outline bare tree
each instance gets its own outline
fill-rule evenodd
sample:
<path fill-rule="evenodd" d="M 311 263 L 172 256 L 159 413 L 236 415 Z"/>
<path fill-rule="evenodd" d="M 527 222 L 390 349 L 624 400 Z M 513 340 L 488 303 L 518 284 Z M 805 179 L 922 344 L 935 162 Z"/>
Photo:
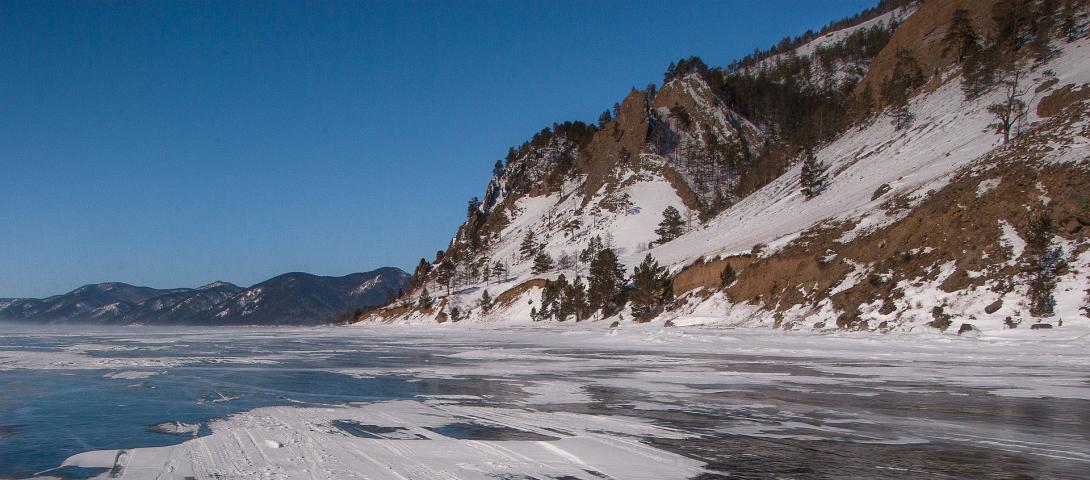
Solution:
<path fill-rule="evenodd" d="M 1004 135 L 1004 143 L 1009 142 L 1013 128 L 1027 114 L 1027 106 L 1021 99 L 1028 91 L 1020 85 L 1023 72 L 1021 64 L 1014 64 L 1003 72 L 1002 84 L 1004 89 L 1004 100 L 989 106 L 988 110 L 997 121 L 989 126 L 994 129 L 996 133 Z"/>

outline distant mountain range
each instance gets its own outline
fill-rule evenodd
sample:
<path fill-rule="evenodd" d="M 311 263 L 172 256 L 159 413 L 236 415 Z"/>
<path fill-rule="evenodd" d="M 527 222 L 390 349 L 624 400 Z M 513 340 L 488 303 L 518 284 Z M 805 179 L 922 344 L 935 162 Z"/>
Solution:
<path fill-rule="evenodd" d="M 157 289 L 116 282 L 87 285 L 65 294 L 41 299 L 0 299 L 0 321 L 13 321 L 42 324 L 59 324 L 74 323 L 112 325 L 142 324 L 147 325 L 311 325 L 320 323 L 346 311 L 382 305 L 389 296 L 405 288 L 411 276 L 397 268 L 387 267 L 364 273 L 356 273 L 340 277 L 327 277 L 298 272 L 282 274 L 246 289 L 223 281 L 195 288 Z"/>

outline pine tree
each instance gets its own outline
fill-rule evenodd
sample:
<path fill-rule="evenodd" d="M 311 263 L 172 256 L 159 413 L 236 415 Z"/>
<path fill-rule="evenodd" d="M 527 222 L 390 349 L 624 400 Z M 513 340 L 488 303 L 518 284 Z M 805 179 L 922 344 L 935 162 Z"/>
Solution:
<path fill-rule="evenodd" d="M 598 119 L 598 124 L 599 128 L 604 128 L 613 118 L 609 110 L 607 110 L 602 112 Z"/>
<path fill-rule="evenodd" d="M 896 60 L 891 75 L 880 84 L 880 94 L 885 102 L 896 109 L 907 106 L 910 92 L 924 84 L 926 80 L 919 63 L 907 49 L 899 49 L 895 55 Z"/>
<path fill-rule="evenodd" d="M 482 280 L 486 283 L 490 282 L 493 274 L 491 266 L 488 262 L 486 257 L 484 266 L 481 272 Z"/>
<path fill-rule="evenodd" d="M 1031 18 L 1034 11 L 1033 4 L 1035 0 L 1004 0 L 995 3 L 992 7 L 991 15 L 995 26 L 994 42 L 1003 53 L 1010 53 L 1019 49 L 1020 43 L 1026 34 L 1031 33 L 1033 19 Z"/>
<path fill-rule="evenodd" d="M 1075 10 L 1074 6 L 1075 0 L 1065 0 L 1061 12 L 1061 22 L 1060 26 L 1062 34 L 1066 36 L 1070 39 L 1074 36 L 1078 25 L 1075 18 Z"/>
<path fill-rule="evenodd" d="M 536 322 L 541 320 L 540 316 L 536 307 L 532 307 L 530 312 L 530 316 L 531 320 Z"/>
<path fill-rule="evenodd" d="M 663 78 L 664 76 L 664 85 L 676 77 L 678 73 L 677 66 L 675 62 L 671 62 L 664 73 Z"/>
<path fill-rule="evenodd" d="M 1052 224 L 1047 214 L 1042 214 L 1031 222 L 1026 249 L 1027 256 L 1030 260 L 1027 268 L 1030 279 L 1028 294 L 1030 305 L 1030 313 L 1035 316 L 1051 316 L 1054 312 L 1055 300 L 1053 293 L 1057 282 L 1056 278 L 1059 272 L 1065 267 L 1062 248 L 1052 246 L 1054 234 Z"/>
<path fill-rule="evenodd" d="M 430 309 L 432 306 L 434 301 L 426 287 L 425 286 L 422 290 L 418 299 L 418 306 L 422 309 Z"/>
<path fill-rule="evenodd" d="M 992 45 L 987 48 L 977 49 L 965 58 L 962 70 L 963 83 L 962 88 L 965 99 L 974 99 L 986 92 L 995 82 L 996 73 L 1002 61 L 1003 54 L 998 45 Z"/>
<path fill-rule="evenodd" d="M 550 255 L 543 251 L 541 251 L 533 258 L 533 263 L 532 272 L 535 274 L 540 274 L 548 272 L 552 270 L 554 266 L 554 262 Z"/>
<path fill-rule="evenodd" d="M 827 168 L 813 153 L 812 151 L 808 151 L 805 155 L 804 160 L 802 165 L 800 181 L 803 193 L 807 199 L 812 199 L 821 193 L 826 189 L 828 181 L 826 172 Z"/>
<path fill-rule="evenodd" d="M 730 286 L 736 280 L 737 276 L 736 272 L 731 264 L 728 263 L 720 273 L 720 284 L 721 288 L 726 288 Z"/>
<path fill-rule="evenodd" d="M 1033 23 L 1033 39 L 1029 46 L 1035 59 L 1039 62 L 1046 62 L 1054 56 L 1056 51 L 1052 47 L 1051 42 L 1055 26 L 1055 20 L 1053 16 L 1056 10 L 1056 0 L 1041 0 L 1037 7 L 1035 14 L 1036 22 Z"/>
<path fill-rule="evenodd" d="M 961 65 L 967 56 L 974 52 L 978 49 L 979 38 L 972 26 L 968 10 L 961 8 L 954 10 L 950 24 L 945 35 L 942 40 L 944 47 L 942 51 L 944 56 L 953 53 L 956 65 Z"/>
<path fill-rule="evenodd" d="M 436 282 L 445 287 L 448 295 L 450 294 L 454 278 L 455 269 L 453 263 L 449 261 L 445 261 L 438 266 L 436 270 L 436 277 L 435 275 Z"/>
<path fill-rule="evenodd" d="M 625 283 L 625 272 L 613 250 L 606 248 L 599 252 L 591 264 L 588 282 L 589 286 L 587 294 L 589 307 L 593 311 L 601 310 L 607 316 L 612 313 L 617 306 L 617 301 Z"/>
<path fill-rule="evenodd" d="M 659 224 L 659 228 L 654 231 L 659 235 L 658 243 L 666 243 L 678 237 L 682 234 L 682 228 L 684 224 L 680 213 L 674 206 L 668 206 L 663 212 L 663 219 Z"/>
<path fill-rule="evenodd" d="M 492 173 L 494 177 L 499 177 L 503 175 L 505 171 L 503 163 L 501 160 L 497 160 L 494 165 Z"/>
<path fill-rule="evenodd" d="M 478 197 L 474 196 L 467 203 L 467 217 L 471 217 L 478 211 L 481 206 L 481 202 Z"/>
<path fill-rule="evenodd" d="M 645 101 L 650 105 L 655 97 L 657 93 L 657 86 L 652 81 L 645 87 L 644 91 Z"/>
<path fill-rule="evenodd" d="M 538 311 L 538 317 L 542 320 L 547 320 L 553 317 L 553 311 L 556 306 L 560 292 L 555 283 L 551 280 L 547 280 L 543 289 L 542 288 L 541 303 L 541 307 Z"/>
<path fill-rule="evenodd" d="M 630 299 L 632 303 L 632 313 L 636 320 L 641 321 L 649 320 L 659 313 L 666 299 L 666 290 L 669 283 L 665 267 L 660 266 L 651 255 L 647 254 L 643 262 L 635 267 L 632 277 L 633 288 Z"/>
<path fill-rule="evenodd" d="M 520 245 L 520 250 L 521 258 L 526 259 L 532 258 L 538 250 L 538 247 L 533 232 L 528 230 L 523 239 Z"/>
<path fill-rule="evenodd" d="M 492 272 L 498 282 L 506 279 L 507 271 L 507 267 L 501 261 L 497 260 L 492 268 Z"/>
<path fill-rule="evenodd" d="M 585 319 L 588 313 L 588 309 L 586 289 L 581 276 L 576 276 L 575 280 L 570 284 L 565 294 L 566 301 L 577 322 Z"/>
<path fill-rule="evenodd" d="M 567 290 L 569 286 L 564 275 L 562 274 L 554 281 L 547 281 L 543 294 L 542 301 L 543 312 L 547 310 L 545 317 L 551 317 L 558 321 L 564 321 L 569 314 L 568 312 L 569 308 L 565 296 Z"/>
<path fill-rule="evenodd" d="M 593 260 L 604 247 L 601 237 L 597 235 L 590 239 L 587 247 L 579 253 L 579 260 L 581 263 L 588 264 Z"/>
<path fill-rule="evenodd" d="M 484 290 L 480 299 L 478 303 L 481 308 L 483 312 L 487 313 L 493 305 L 493 298 L 486 288 L 486 290 Z"/>
<path fill-rule="evenodd" d="M 481 277 L 481 269 L 479 264 L 473 263 L 470 267 L 468 272 L 464 272 L 468 277 L 467 283 L 479 281 Z"/>

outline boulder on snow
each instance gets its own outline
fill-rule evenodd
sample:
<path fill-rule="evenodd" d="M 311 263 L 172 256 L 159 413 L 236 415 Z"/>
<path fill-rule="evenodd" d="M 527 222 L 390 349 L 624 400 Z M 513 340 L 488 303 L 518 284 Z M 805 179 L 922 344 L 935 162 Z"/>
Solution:
<path fill-rule="evenodd" d="M 871 201 L 876 200 L 881 197 L 887 193 L 891 190 L 891 186 L 887 183 L 880 185 L 872 194 Z"/>
<path fill-rule="evenodd" d="M 612 329 L 616 329 L 620 328 L 620 322 L 615 320 L 616 321 L 613 321 L 609 328 Z"/>
<path fill-rule="evenodd" d="M 1039 323 L 1031 325 L 1031 330 L 1046 329 L 1051 329 L 1054 327 L 1050 324 L 1044 323 Z"/>
<path fill-rule="evenodd" d="M 943 306 L 935 306 L 932 310 L 932 316 L 934 320 L 928 323 L 928 325 L 941 331 L 945 331 L 952 323 L 952 319 L 951 315 L 945 313 Z"/>
<path fill-rule="evenodd" d="M 996 301 L 986 306 L 984 310 L 986 314 L 993 314 L 997 311 L 1002 307 L 1003 303 L 1001 299 L 997 299 Z"/>
<path fill-rule="evenodd" d="M 674 327 L 675 325 L 673 321 L 671 320 L 666 320 L 664 324 L 664 327 Z"/>
<path fill-rule="evenodd" d="M 980 335 L 980 330 L 973 325 L 969 323 L 962 323 L 958 331 L 958 336 L 965 336 L 974 337 Z"/>

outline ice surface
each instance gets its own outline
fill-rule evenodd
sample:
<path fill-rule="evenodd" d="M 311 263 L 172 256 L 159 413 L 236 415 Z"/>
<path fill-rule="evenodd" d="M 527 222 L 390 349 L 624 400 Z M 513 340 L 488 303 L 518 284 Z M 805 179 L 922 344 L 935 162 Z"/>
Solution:
<path fill-rule="evenodd" d="M 239 376 L 274 379 L 303 370 L 338 376 L 287 377 L 292 383 L 258 381 L 255 385 L 284 397 L 272 406 L 238 409 L 208 419 L 163 418 L 138 426 L 166 434 L 167 441 L 152 445 L 125 439 L 113 446 L 59 458 L 51 465 L 102 469 L 103 476 L 181 478 L 503 478 L 690 478 L 705 473 L 785 474 L 776 465 L 874 470 L 863 445 L 892 449 L 890 466 L 956 476 L 954 460 L 914 461 L 946 450 L 1007 457 L 1027 475 L 1061 478 L 1090 464 L 1090 431 L 1082 414 L 1090 404 L 1087 364 L 1090 354 L 1086 333 L 1062 329 L 965 338 L 926 334 L 814 333 L 625 325 L 612 333 L 593 321 L 560 328 L 470 328 L 465 325 L 318 329 L 232 329 L 207 332 L 130 329 L 115 334 L 36 336 L 52 349 L 20 348 L 5 334 L 4 355 L 24 360 L 0 366 L 0 383 L 16 372 L 36 372 L 40 378 L 60 381 L 83 372 L 129 394 L 129 410 L 147 399 L 129 384 L 144 381 L 142 388 L 169 387 L 168 381 L 186 373 L 218 378 L 188 402 L 209 404 L 231 391 L 231 405 L 254 401 L 253 393 L 237 384 Z M 390 398 L 351 388 L 352 383 L 417 385 Z M 150 370 L 138 354 L 156 355 L 162 367 Z M 0 450 L 27 432 L 9 428 Z M 215 348 L 225 352 L 218 359 L 187 353 Z M 326 388 L 324 396 L 301 397 L 315 388 Z M 768 458 L 770 463 L 752 464 L 744 458 Z M 333 384 L 297 383 L 304 378 Z M 262 361 L 243 362 L 253 352 Z M 79 402 L 94 402 L 94 396 L 83 395 Z"/>

